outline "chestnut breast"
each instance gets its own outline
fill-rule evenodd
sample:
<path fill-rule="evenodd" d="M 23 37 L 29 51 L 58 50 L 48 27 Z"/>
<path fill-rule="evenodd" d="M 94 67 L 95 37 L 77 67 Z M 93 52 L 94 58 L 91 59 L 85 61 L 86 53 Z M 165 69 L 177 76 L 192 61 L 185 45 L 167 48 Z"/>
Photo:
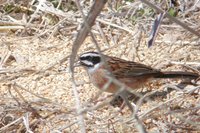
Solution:
<path fill-rule="evenodd" d="M 90 74 L 90 79 L 93 84 L 98 88 L 103 91 L 110 92 L 108 93 L 113 93 L 117 92 L 120 88 L 120 87 L 121 86 L 117 85 L 111 81 L 108 80 L 113 79 L 108 77 L 109 75 L 109 71 L 104 69 L 99 69 L 95 71 L 96 72 Z M 141 77 L 143 78 L 139 77 L 140 78 L 135 77 L 133 78 L 118 78 L 119 81 L 124 84 L 128 87 L 133 89 L 137 89 L 143 86 L 149 79 L 150 78 Z M 105 88 L 106 87 L 108 88 Z"/>

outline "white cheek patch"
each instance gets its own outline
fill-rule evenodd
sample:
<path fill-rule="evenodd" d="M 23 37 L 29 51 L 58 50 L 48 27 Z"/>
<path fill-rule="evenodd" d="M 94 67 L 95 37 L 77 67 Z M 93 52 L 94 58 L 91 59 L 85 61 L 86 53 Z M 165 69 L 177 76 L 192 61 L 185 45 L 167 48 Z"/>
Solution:
<path fill-rule="evenodd" d="M 96 72 L 94 71 L 100 67 L 100 64 L 96 64 L 96 65 L 93 66 L 95 67 L 90 67 L 88 68 L 88 72 L 91 73 Z"/>
<path fill-rule="evenodd" d="M 89 61 L 85 60 L 81 61 L 81 62 L 89 66 L 93 66 L 93 63 Z"/>

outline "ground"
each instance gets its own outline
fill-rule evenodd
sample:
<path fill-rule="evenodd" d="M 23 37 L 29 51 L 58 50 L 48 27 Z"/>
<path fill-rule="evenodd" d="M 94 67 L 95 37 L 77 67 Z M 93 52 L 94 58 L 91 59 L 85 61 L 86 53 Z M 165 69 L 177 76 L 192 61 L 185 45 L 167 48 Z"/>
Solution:
<path fill-rule="evenodd" d="M 80 119 L 77 113 L 76 100 L 74 93 L 74 86 L 72 78 L 72 74 L 69 67 L 69 58 L 72 53 L 73 42 L 76 34 L 70 32 L 70 36 L 50 36 L 50 38 L 34 36 L 21 36 L 12 32 L 1 32 L 0 43 L 1 48 L 0 53 L 1 60 L 0 61 L 0 119 L 0 132 L 23 132 L 27 131 L 40 132 L 80 132 Z M 109 24 L 101 23 L 101 26 L 104 30 L 108 43 L 105 40 L 99 33 L 96 23 L 92 30 L 96 38 L 98 45 L 104 54 L 142 63 L 162 70 L 187 71 L 199 73 L 200 67 L 200 51 L 199 38 L 178 25 L 168 21 L 163 23 L 153 46 L 149 48 L 147 45 L 148 38 L 147 29 L 150 31 L 151 23 L 144 23 L 145 19 L 141 24 L 129 25 L 129 22 L 125 22 L 128 28 L 131 33 L 117 28 L 109 29 Z M 149 100 L 141 105 L 137 103 L 138 110 L 137 115 L 144 125 L 148 132 L 198 132 L 200 125 L 200 113 L 199 106 L 200 100 L 199 93 L 199 80 L 196 86 L 190 85 L 183 90 L 176 89 L 175 84 L 181 80 L 176 81 L 167 79 L 153 82 L 138 91 L 143 92 L 148 90 L 161 92 L 166 90 L 166 88 L 175 88 L 166 97 Z M 87 132 L 138 132 L 137 128 L 137 122 L 131 116 L 130 110 L 126 107 L 122 110 L 117 107 L 111 106 L 108 101 L 112 98 L 111 94 L 104 92 L 100 92 L 94 85 L 90 83 L 87 73 L 82 67 L 75 67 L 75 77 L 76 87 L 80 100 L 83 120 Z M 97 51 L 95 45 L 89 35 L 80 48 L 77 56 L 86 51 Z M 191 22 L 197 23 L 199 15 L 195 14 L 188 23 Z"/>

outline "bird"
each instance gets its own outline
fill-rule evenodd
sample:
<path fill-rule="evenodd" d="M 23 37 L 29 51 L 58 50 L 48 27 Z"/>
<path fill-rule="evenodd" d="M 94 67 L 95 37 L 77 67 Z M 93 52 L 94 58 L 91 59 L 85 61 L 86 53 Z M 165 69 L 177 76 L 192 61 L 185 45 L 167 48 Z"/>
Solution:
<path fill-rule="evenodd" d="M 156 79 L 171 78 L 183 78 L 196 79 L 200 76 L 197 73 L 180 71 L 163 71 L 159 70 L 138 62 L 130 61 L 115 57 L 106 55 L 98 52 L 90 51 L 91 52 L 86 52 L 80 55 L 79 58 L 79 64 L 84 67 L 87 72 L 89 76 L 90 81 L 98 88 L 103 91 L 116 94 L 117 93 L 118 93 L 123 84 L 127 89 L 119 93 L 125 101 L 128 106 L 131 106 L 127 99 L 126 95 L 130 94 L 131 89 L 132 90 L 136 90 L 140 88 L 149 82 Z"/>

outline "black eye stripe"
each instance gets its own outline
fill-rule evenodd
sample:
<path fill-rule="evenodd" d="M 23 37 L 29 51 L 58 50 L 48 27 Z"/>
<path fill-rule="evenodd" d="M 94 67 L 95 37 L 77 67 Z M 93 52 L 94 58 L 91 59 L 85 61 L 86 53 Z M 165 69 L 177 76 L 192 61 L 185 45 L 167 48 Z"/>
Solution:
<path fill-rule="evenodd" d="M 99 63 L 101 60 L 101 58 L 99 57 L 93 57 L 92 62 L 95 64 Z"/>
<path fill-rule="evenodd" d="M 84 56 L 80 57 L 80 60 L 83 61 L 85 60 L 90 62 L 94 65 L 100 63 L 101 59 L 101 57 L 99 56 L 91 56 L 87 55 L 89 56 Z"/>
<path fill-rule="evenodd" d="M 80 60 L 86 60 L 91 61 L 92 59 L 92 57 L 90 56 L 86 56 L 84 57 L 80 57 Z"/>

